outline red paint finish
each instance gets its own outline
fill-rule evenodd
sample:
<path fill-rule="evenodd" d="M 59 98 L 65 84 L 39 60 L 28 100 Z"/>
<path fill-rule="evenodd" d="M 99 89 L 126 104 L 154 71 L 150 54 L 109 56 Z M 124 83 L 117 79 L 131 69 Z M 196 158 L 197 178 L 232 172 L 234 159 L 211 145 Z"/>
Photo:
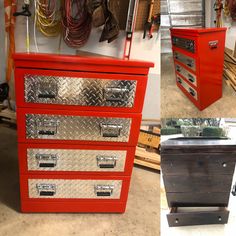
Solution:
<path fill-rule="evenodd" d="M 21 212 L 115 212 L 120 213 L 125 212 L 135 152 L 139 133 L 146 87 L 149 68 L 155 65 L 150 62 L 117 59 L 104 57 L 94 57 L 41 54 L 30 53 L 30 54 L 19 53 L 14 55 L 15 67 L 15 84 L 17 111 L 18 143 L 19 141 L 18 149 L 20 176 L 21 208 Z M 27 103 L 24 98 L 24 74 L 52 76 L 59 76 L 102 79 L 127 80 L 136 80 L 137 84 L 135 98 L 133 107 L 129 108 L 121 107 L 104 107 L 49 104 L 31 103 Z M 78 140 L 26 139 L 26 127 L 25 118 L 26 114 L 49 114 L 69 116 L 78 116 L 99 117 L 132 118 L 131 128 L 128 142 L 83 141 Z M 124 172 L 111 171 L 113 172 L 61 171 L 28 171 L 27 162 L 27 148 L 52 149 L 72 149 L 101 150 L 127 150 Z M 71 199 L 29 198 L 28 189 L 28 179 L 71 179 L 122 180 L 122 187 L 120 199 Z"/>
<path fill-rule="evenodd" d="M 118 74 L 102 73 L 80 72 L 68 71 L 46 70 L 41 69 L 39 70 L 32 69 L 28 69 L 17 68 L 15 71 L 15 78 L 16 76 L 15 85 L 17 89 L 16 92 L 16 97 L 17 107 L 41 108 L 50 109 L 75 109 L 87 111 L 91 111 L 124 112 L 130 112 L 139 113 L 142 111 L 147 83 L 147 76 L 141 75 L 132 75 Z M 28 74 L 32 75 L 51 76 L 60 76 L 76 78 L 88 78 L 116 80 L 133 80 L 137 81 L 136 93 L 135 94 L 134 107 L 109 107 L 87 106 L 67 105 L 53 104 L 33 103 L 29 103 L 25 101 L 24 87 L 24 76 Z"/>
<path fill-rule="evenodd" d="M 80 145 L 54 144 L 31 144 L 19 143 L 18 146 L 18 151 L 20 171 L 20 174 L 42 174 L 42 175 L 46 174 L 50 175 L 61 174 L 75 175 L 76 174 L 96 175 L 105 176 L 110 176 L 114 175 L 119 176 L 130 176 L 132 172 L 134 156 L 135 156 L 135 152 L 136 148 L 134 147 L 116 146 L 103 146 L 97 145 L 99 146 L 92 145 L 94 146 L 88 145 Z M 116 151 L 120 150 L 125 151 L 127 152 L 125 166 L 125 168 L 123 172 L 114 171 L 104 172 L 106 171 L 94 172 L 88 171 L 84 172 L 78 171 L 48 171 L 44 170 L 42 171 L 28 170 L 27 159 L 27 149 L 52 149 L 56 150 L 60 149 L 81 150 L 107 150 Z"/>
<path fill-rule="evenodd" d="M 189 85 L 197 91 L 197 95 L 198 97 L 197 102 L 189 93 L 189 92 L 182 88 L 182 86 L 177 83 L 178 86 L 183 92 L 195 105 L 199 110 L 203 110 L 222 97 L 222 90 L 223 68 L 224 55 L 225 39 L 225 34 L 226 28 L 217 28 L 195 29 L 180 29 L 174 28 L 170 30 L 172 38 L 175 36 L 180 38 L 184 38 L 194 40 L 196 45 L 194 53 L 190 52 L 186 50 L 173 45 L 172 47 L 173 51 L 177 51 L 181 53 L 194 59 L 196 66 L 196 70 L 194 71 L 177 60 L 174 60 L 175 64 L 179 64 L 189 71 L 195 74 L 197 78 L 197 86 L 195 87 L 183 76 L 176 72 L 177 75 L 182 77 Z"/>

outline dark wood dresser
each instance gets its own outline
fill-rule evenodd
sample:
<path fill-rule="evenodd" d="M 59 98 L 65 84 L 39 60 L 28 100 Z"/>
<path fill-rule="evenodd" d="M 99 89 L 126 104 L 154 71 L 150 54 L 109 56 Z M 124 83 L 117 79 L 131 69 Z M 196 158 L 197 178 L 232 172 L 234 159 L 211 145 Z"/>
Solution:
<path fill-rule="evenodd" d="M 171 210 L 167 217 L 169 226 L 202 225 L 205 224 L 226 224 L 228 221 L 229 212 L 227 208 L 230 194 L 236 159 L 236 142 L 231 140 L 210 138 L 178 138 L 168 140 L 162 143 L 161 148 L 161 165 L 168 204 Z"/>

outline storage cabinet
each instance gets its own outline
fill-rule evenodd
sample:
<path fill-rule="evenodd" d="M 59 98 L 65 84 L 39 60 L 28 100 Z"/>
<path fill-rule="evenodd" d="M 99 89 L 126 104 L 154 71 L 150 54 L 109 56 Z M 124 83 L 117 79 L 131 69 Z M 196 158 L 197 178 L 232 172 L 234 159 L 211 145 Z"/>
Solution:
<path fill-rule="evenodd" d="M 47 54 L 14 54 L 17 110 L 18 146 L 20 174 L 21 208 L 23 212 L 124 212 L 126 205 L 135 152 L 141 120 L 141 115 L 145 94 L 148 72 L 153 63 L 138 61 L 101 58 L 51 55 Z"/>
<path fill-rule="evenodd" d="M 180 89 L 193 103 L 201 111 L 222 97 L 223 61 L 224 63 L 225 34 L 226 28 L 210 28 L 202 29 L 204 28 L 196 29 L 172 28 L 171 31 L 172 48 L 174 60 L 176 79 L 177 85 Z"/>
<path fill-rule="evenodd" d="M 205 224 L 227 224 L 229 211 L 227 209 L 228 203 L 236 161 L 236 143 L 230 140 L 222 139 L 200 138 L 178 138 L 168 140 L 162 143 L 161 148 L 161 156 L 163 176 L 167 199 L 171 212 L 167 215 L 169 226 L 179 226 Z"/>

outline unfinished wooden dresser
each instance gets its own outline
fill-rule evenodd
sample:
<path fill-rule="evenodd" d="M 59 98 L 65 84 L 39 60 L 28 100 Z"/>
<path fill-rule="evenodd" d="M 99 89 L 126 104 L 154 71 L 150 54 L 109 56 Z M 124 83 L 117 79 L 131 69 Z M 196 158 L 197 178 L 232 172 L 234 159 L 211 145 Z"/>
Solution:
<path fill-rule="evenodd" d="M 193 103 L 200 111 L 204 109 L 222 97 L 223 66 L 224 60 L 225 36 L 226 28 L 195 28 L 191 29 L 181 28 L 172 28 L 171 31 L 172 47 L 174 60 L 176 79 L 177 85 L 181 90 Z"/>
<path fill-rule="evenodd" d="M 153 63 L 119 59 L 53 55 L 43 54 L 15 54 L 15 78 L 17 109 L 18 143 L 20 172 L 21 206 L 22 212 L 125 212 L 134 157 L 140 126 L 141 116 L 149 70 Z"/>
<path fill-rule="evenodd" d="M 228 203 L 236 160 L 236 142 L 224 139 L 198 138 L 179 138 L 167 140 L 161 144 L 161 166 L 163 173 L 163 177 L 167 200 L 171 211 L 167 216 L 169 226 L 201 225 L 204 224 L 225 224 L 228 220 L 229 212 L 227 209 Z"/>

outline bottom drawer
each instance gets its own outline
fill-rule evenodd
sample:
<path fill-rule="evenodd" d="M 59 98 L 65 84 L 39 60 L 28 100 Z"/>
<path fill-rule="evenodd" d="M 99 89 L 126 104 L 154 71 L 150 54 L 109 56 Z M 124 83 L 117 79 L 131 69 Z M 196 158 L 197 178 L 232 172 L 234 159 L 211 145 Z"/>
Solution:
<path fill-rule="evenodd" d="M 22 199 L 39 199 L 43 200 L 45 199 L 49 200 L 72 199 L 117 199 L 126 200 L 127 195 L 129 186 L 130 177 L 124 177 L 104 176 L 102 177 L 86 175 L 45 175 L 21 175 L 21 194 Z"/>

